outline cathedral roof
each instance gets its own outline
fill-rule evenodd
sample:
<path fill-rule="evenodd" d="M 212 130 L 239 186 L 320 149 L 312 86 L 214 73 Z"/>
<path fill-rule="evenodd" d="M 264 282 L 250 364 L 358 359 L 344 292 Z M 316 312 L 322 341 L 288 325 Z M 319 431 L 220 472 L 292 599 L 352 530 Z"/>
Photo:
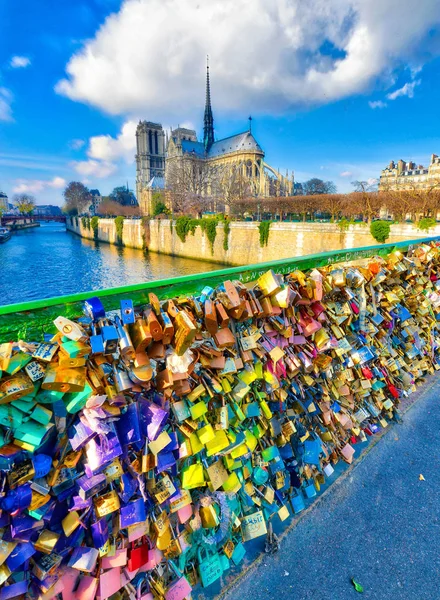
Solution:
<path fill-rule="evenodd" d="M 190 153 L 194 152 L 196 155 L 202 158 L 205 157 L 205 150 L 204 146 L 202 142 L 196 142 L 189 140 L 182 140 L 181 143 L 182 147 L 182 151 L 185 153 Z"/>
<path fill-rule="evenodd" d="M 212 158 L 239 151 L 255 151 L 263 153 L 262 149 L 250 131 L 246 131 L 217 141 L 213 143 L 207 155 L 208 158 Z M 194 153 L 201 158 L 205 157 L 205 149 L 202 142 L 195 142 L 188 140 L 182 140 L 182 149 L 184 153 Z"/>
<path fill-rule="evenodd" d="M 148 182 L 146 187 L 150 189 L 164 189 L 165 187 L 165 181 L 163 177 L 153 176 L 149 182 Z"/>
<path fill-rule="evenodd" d="M 262 149 L 250 131 L 246 131 L 246 132 L 234 135 L 214 142 L 209 151 L 208 157 L 215 157 L 242 150 L 243 151 L 257 151 L 263 153 Z"/>

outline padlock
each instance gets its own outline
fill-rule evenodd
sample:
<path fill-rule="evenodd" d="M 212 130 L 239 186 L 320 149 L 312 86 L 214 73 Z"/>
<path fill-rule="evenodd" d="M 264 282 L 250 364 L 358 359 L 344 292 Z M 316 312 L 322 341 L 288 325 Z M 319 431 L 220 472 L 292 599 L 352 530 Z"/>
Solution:
<path fill-rule="evenodd" d="M 134 310 L 133 301 L 129 299 L 125 299 L 120 301 L 120 309 L 121 317 L 123 325 L 130 325 L 135 323 L 135 314 Z"/>
<path fill-rule="evenodd" d="M 116 316 L 115 321 L 116 328 L 119 339 L 119 349 L 121 354 L 124 359 L 129 360 L 133 360 L 135 356 L 135 352 L 132 341 L 129 335 L 127 326 L 122 323 L 118 316 Z"/>
<path fill-rule="evenodd" d="M 44 389 L 61 392 L 78 392 L 84 389 L 86 382 L 86 368 L 84 367 L 62 369 L 56 366 L 51 365 L 46 371 L 44 379 L 41 386 Z"/>
<path fill-rule="evenodd" d="M 151 342 L 152 340 L 152 336 L 149 328 L 145 320 L 141 318 L 137 318 L 133 325 L 129 325 L 129 333 L 132 340 L 133 345 L 136 354 L 144 352 Z"/>
<path fill-rule="evenodd" d="M 96 325 L 92 322 L 91 327 L 92 334 L 89 338 L 89 342 L 91 349 L 91 355 L 99 355 L 104 354 L 104 341 L 100 332 L 98 332 Z"/>
<path fill-rule="evenodd" d="M 84 301 L 83 308 L 84 314 L 89 317 L 92 321 L 96 321 L 105 318 L 106 315 L 104 307 L 101 301 L 98 297 L 93 297 Z"/>
<path fill-rule="evenodd" d="M 115 326 L 110 324 L 108 320 L 100 321 L 100 332 L 102 337 L 104 348 L 104 354 L 108 355 L 113 354 L 117 351 L 119 338 L 117 330 Z"/>
<path fill-rule="evenodd" d="M 75 322 L 65 318 L 65 317 L 60 316 L 55 319 L 54 323 L 59 332 L 71 340 L 81 342 L 87 342 L 87 337 L 83 329 Z"/>

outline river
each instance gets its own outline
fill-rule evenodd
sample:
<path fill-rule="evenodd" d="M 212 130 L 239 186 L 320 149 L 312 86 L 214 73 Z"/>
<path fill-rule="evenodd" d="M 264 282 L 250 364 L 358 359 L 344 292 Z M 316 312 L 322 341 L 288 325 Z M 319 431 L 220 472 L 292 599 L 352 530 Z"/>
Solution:
<path fill-rule="evenodd" d="M 87 240 L 66 231 L 63 223 L 45 223 L 39 227 L 13 233 L 10 240 L 0 245 L 0 305 L 22 302 L 74 293 L 83 291 L 96 290 L 195 273 L 210 271 L 222 268 L 217 264 L 151 253 L 147 255 L 140 250 L 116 247 L 109 244 Z"/>

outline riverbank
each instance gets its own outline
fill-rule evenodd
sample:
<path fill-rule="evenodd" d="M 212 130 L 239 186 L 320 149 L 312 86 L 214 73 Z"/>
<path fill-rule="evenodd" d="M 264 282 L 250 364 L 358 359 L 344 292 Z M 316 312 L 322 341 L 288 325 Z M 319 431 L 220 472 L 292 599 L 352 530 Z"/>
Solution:
<path fill-rule="evenodd" d="M 12 231 L 17 231 L 31 228 L 40 227 L 40 223 L 17 223 L 19 224 L 7 225 L 5 226 Z"/>
<path fill-rule="evenodd" d="M 267 245 L 262 246 L 258 222 L 231 222 L 227 230 L 221 222 L 216 228 L 212 245 L 207 234 L 198 227 L 182 241 L 176 230 L 175 222 L 168 220 L 158 220 L 124 219 L 122 236 L 118 237 L 114 219 L 99 219 L 96 232 L 90 227 L 85 227 L 80 218 L 67 219 L 66 226 L 68 230 L 84 238 L 93 239 L 112 244 L 128 247 L 147 250 L 150 252 L 234 266 L 256 263 L 317 253 L 375 245 L 379 245 L 370 234 L 368 224 L 355 224 L 342 231 L 337 224 L 327 223 L 292 223 L 288 222 L 272 223 L 269 228 Z M 428 234 L 410 224 L 392 224 L 389 243 L 440 235 L 440 225 L 431 229 Z"/>

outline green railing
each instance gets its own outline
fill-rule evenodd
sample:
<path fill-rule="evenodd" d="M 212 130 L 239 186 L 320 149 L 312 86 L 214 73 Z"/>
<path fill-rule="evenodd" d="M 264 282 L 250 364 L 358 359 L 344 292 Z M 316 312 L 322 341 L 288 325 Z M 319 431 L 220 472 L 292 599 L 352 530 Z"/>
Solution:
<path fill-rule="evenodd" d="M 418 245 L 440 240 L 439 236 L 388 244 L 376 245 L 353 249 L 339 250 L 239 267 L 235 267 L 204 273 L 154 281 L 128 286 L 98 290 L 22 303 L 0 306 L 0 342 L 22 339 L 29 341 L 40 341 L 44 333 L 51 333 L 55 331 L 53 324 L 54 319 L 61 314 L 69 318 L 76 317 L 82 314 L 82 301 L 93 296 L 99 296 L 107 310 L 119 309 L 120 299 L 131 298 L 135 305 L 148 303 L 148 294 L 153 292 L 161 299 L 191 294 L 198 294 L 204 286 L 214 287 L 227 279 L 237 279 L 245 283 L 254 281 L 270 268 L 279 273 L 287 273 L 296 269 L 304 270 L 344 262 L 360 260 L 375 256 L 385 257 L 396 249 L 405 250 Z"/>

